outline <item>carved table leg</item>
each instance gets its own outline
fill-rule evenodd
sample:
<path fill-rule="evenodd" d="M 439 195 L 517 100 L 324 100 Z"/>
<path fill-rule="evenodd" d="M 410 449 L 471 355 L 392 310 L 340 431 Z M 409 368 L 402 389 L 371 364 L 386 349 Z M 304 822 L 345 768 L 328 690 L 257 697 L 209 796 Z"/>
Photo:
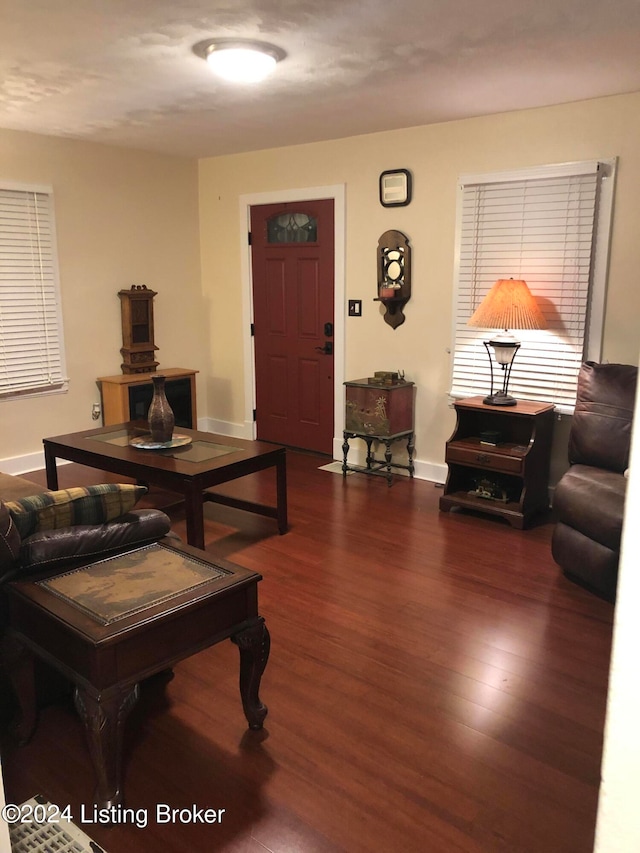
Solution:
<path fill-rule="evenodd" d="M 366 469 L 370 470 L 374 461 L 374 455 L 372 451 L 373 438 L 365 437 L 365 441 L 367 449 L 366 454 Z"/>
<path fill-rule="evenodd" d="M 114 805 L 119 805 L 123 800 L 121 773 L 122 759 L 122 738 L 124 721 L 138 698 L 139 689 L 137 684 L 132 687 L 116 691 L 106 697 L 92 692 L 81 686 L 76 687 L 74 699 L 77 710 L 85 726 L 89 750 L 97 779 L 97 784 L 94 801 L 99 808 L 109 808 Z"/>
<path fill-rule="evenodd" d="M 387 472 L 386 476 L 388 485 L 391 486 L 393 482 L 392 465 L 392 459 L 391 440 L 387 439 L 384 439 L 385 449 L 384 455 L 385 459 Z"/>
<path fill-rule="evenodd" d="M 259 690 L 261 678 L 267 663 L 270 649 L 270 635 L 261 616 L 256 623 L 230 638 L 239 647 L 240 655 L 240 690 L 244 712 L 251 729 L 258 730 L 262 728 L 268 709 L 259 699 Z"/>
<path fill-rule="evenodd" d="M 408 465 L 409 472 L 412 479 L 414 475 L 414 470 L 413 455 L 415 447 L 414 438 L 414 433 L 411 433 L 407 439 Z"/>
<path fill-rule="evenodd" d="M 14 690 L 18 705 L 18 718 L 11 723 L 11 731 L 19 745 L 26 745 L 34 734 L 37 722 L 37 708 L 34 669 L 34 657 L 28 648 L 14 635 L 6 634 L 2 643 L 2 659 Z"/>
<path fill-rule="evenodd" d="M 342 467 L 343 477 L 346 477 L 348 470 L 347 460 L 349 451 L 349 440 L 348 436 L 346 432 L 343 432 L 343 443 L 342 447 L 343 453 L 343 463 Z"/>

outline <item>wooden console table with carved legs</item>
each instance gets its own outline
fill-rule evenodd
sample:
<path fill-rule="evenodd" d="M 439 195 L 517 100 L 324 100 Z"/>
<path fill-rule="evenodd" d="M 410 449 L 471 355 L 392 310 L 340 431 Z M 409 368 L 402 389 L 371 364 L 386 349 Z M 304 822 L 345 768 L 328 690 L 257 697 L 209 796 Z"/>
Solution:
<path fill-rule="evenodd" d="M 139 682 L 228 637 L 240 648 L 240 692 L 244 712 L 251 729 L 261 729 L 268 710 L 259 697 L 260 682 L 269 654 L 269 633 L 258 611 L 257 586 L 261 575 L 223 560 L 211 563 L 201 551 L 168 540 L 57 575 L 8 584 L 5 589 L 9 605 L 9 622 L 4 643 L 5 659 L 17 693 L 22 717 L 15 728 L 20 741 L 26 743 L 35 731 L 36 717 L 33 683 L 33 655 L 37 655 L 69 678 L 75 686 L 75 705 L 84 723 L 97 781 L 94 802 L 100 808 L 110 808 L 123 802 L 122 757 L 123 723 L 138 697 Z"/>

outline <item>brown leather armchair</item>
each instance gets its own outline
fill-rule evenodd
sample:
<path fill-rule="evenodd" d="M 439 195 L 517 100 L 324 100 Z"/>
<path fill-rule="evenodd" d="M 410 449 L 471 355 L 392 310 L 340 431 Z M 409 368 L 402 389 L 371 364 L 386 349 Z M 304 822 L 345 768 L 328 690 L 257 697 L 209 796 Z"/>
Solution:
<path fill-rule="evenodd" d="M 625 472 L 628 466 L 637 377 L 637 367 L 631 365 L 584 362 L 579 375 L 576 406 L 569 437 L 569 469 L 557 484 L 553 502 L 554 515 L 557 521 L 552 538 L 552 555 L 567 577 L 609 601 L 615 601 L 618 566 L 626 490 Z"/>
<path fill-rule="evenodd" d="M 85 524 L 81 523 L 38 532 L 23 538 L 17 528 L 5 503 L 0 498 L 0 591 L 3 584 L 16 578 L 43 571 L 54 573 L 93 560 L 103 559 L 125 550 L 153 542 L 170 533 L 170 519 L 163 512 L 153 509 L 132 509 L 118 517 L 103 523 Z"/>

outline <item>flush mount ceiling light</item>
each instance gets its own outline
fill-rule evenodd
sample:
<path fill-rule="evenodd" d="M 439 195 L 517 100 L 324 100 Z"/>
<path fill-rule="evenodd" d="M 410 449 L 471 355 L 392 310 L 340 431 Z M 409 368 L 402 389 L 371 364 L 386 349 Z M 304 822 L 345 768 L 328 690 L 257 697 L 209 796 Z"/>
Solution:
<path fill-rule="evenodd" d="M 193 48 L 194 53 L 207 61 L 212 71 L 222 78 L 234 82 L 258 82 L 262 80 L 274 69 L 277 62 L 283 59 L 286 55 L 282 49 L 267 43 L 246 39 L 211 39 L 197 43 Z"/>

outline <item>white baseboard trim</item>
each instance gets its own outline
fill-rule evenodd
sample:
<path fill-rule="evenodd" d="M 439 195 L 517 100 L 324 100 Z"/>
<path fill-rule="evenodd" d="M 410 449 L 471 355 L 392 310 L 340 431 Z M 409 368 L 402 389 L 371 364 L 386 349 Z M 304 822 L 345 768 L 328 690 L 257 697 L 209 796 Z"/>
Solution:
<path fill-rule="evenodd" d="M 26 454 L 22 456 L 7 458 L 0 460 L 0 470 L 4 473 L 16 476 L 19 476 L 29 472 L 44 469 L 45 465 L 44 456 L 44 451 L 40 451 L 34 453 Z"/>
<path fill-rule="evenodd" d="M 414 476 L 419 479 L 427 480 L 435 484 L 442 485 L 446 482 L 448 470 L 447 465 L 443 463 L 433 463 L 420 460 L 415 460 L 415 472 Z"/>
<path fill-rule="evenodd" d="M 254 437 L 253 432 L 254 426 L 253 422 L 247 421 L 240 424 L 218 420 L 211 418 L 198 418 L 198 429 L 203 431 L 215 433 L 221 435 L 249 440 L 253 440 Z"/>

